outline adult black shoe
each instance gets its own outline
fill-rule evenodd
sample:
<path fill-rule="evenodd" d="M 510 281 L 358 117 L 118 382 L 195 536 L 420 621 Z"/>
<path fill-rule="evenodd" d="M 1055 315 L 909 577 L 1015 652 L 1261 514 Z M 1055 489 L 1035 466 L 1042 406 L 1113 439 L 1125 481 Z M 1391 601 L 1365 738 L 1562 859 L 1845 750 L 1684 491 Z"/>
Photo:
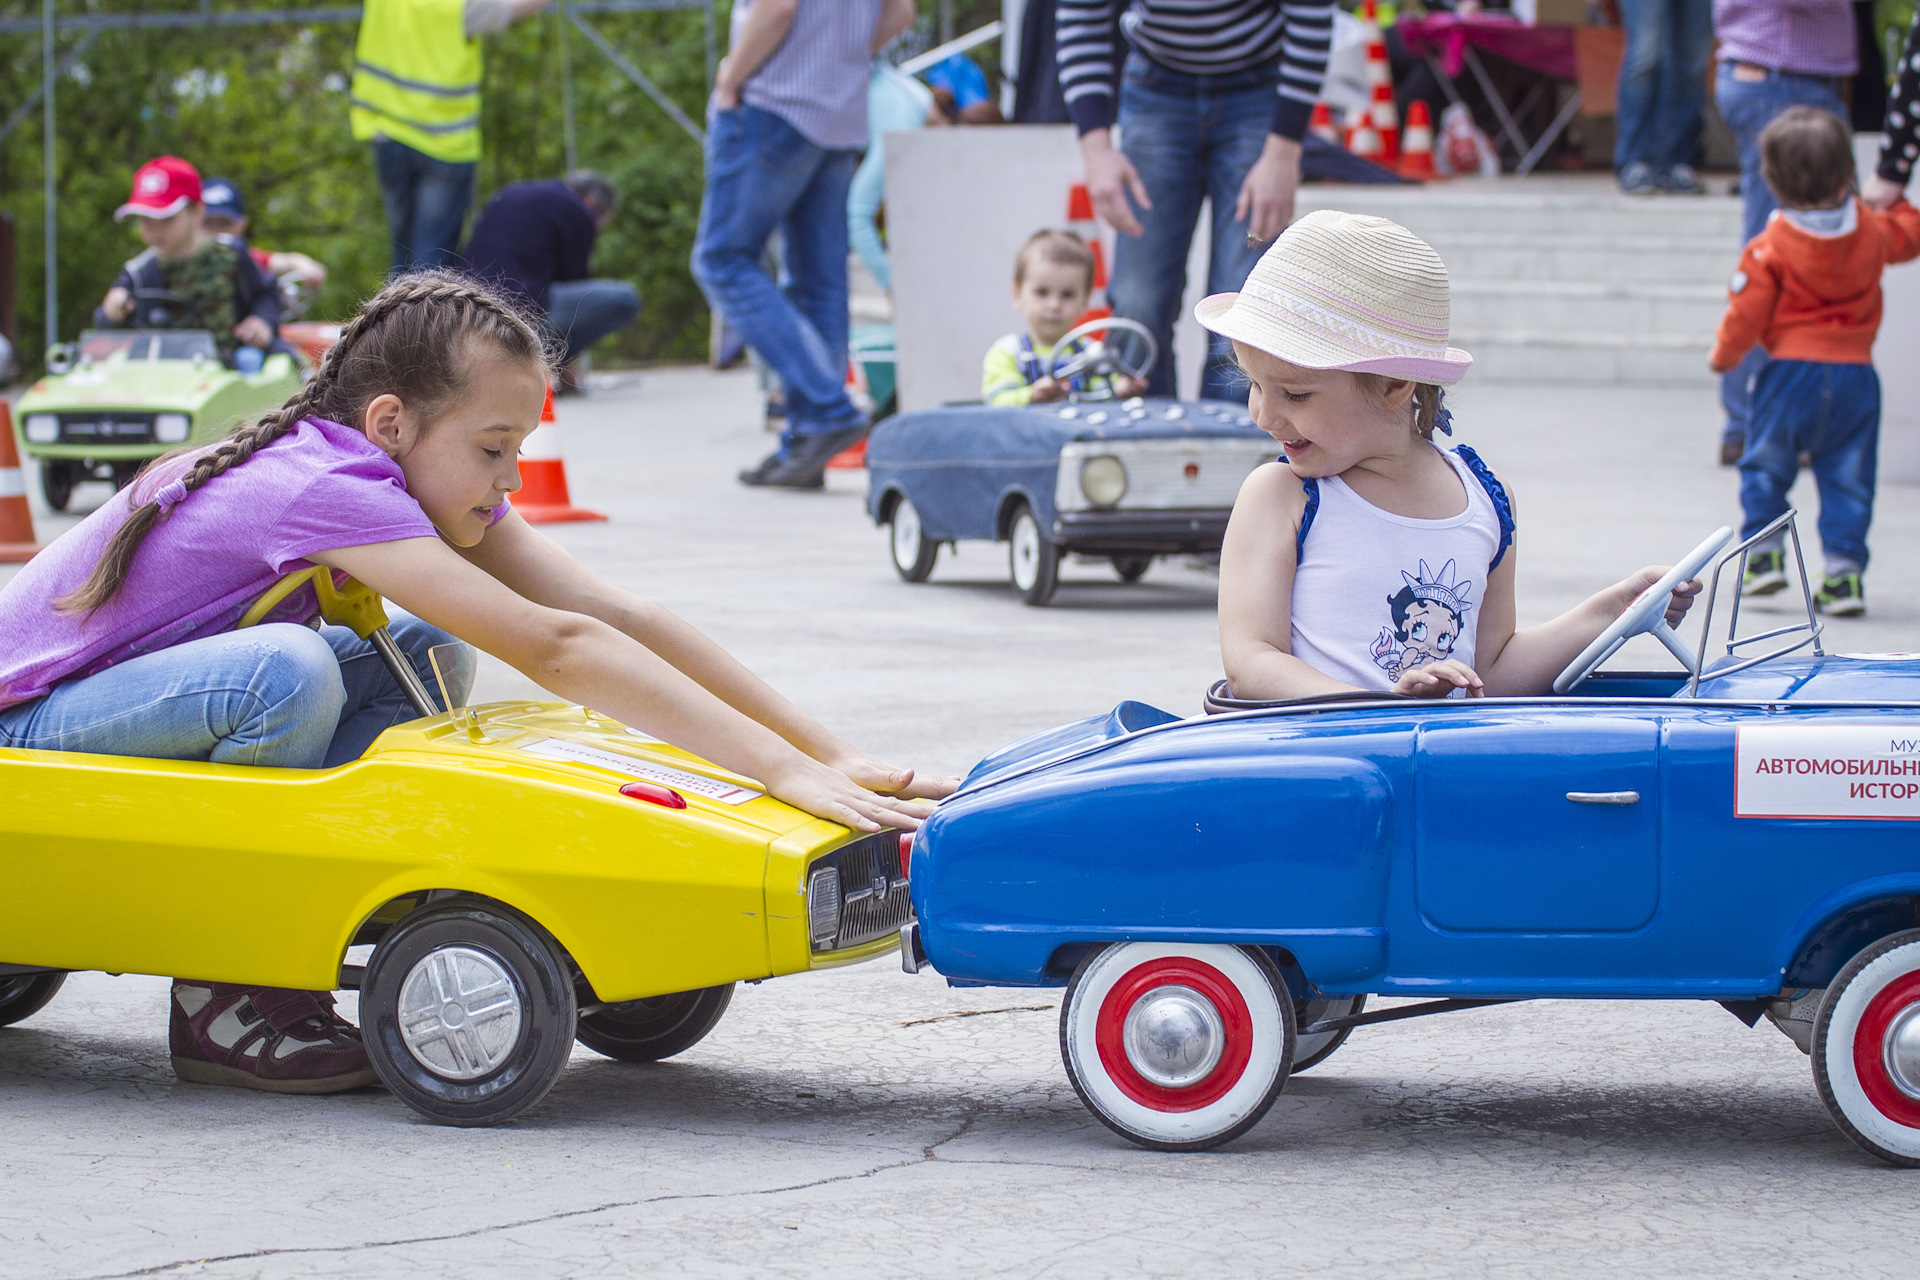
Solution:
<path fill-rule="evenodd" d="M 795 467 L 790 459 L 783 459 L 776 449 L 753 468 L 740 470 L 736 476 L 742 484 L 754 487 L 781 487 L 797 489 L 820 489 L 824 487 L 823 468 L 815 468 L 809 473 Z"/>
<path fill-rule="evenodd" d="M 777 452 L 765 459 L 756 467 L 737 474 L 742 484 L 758 487 L 783 487 L 799 489 L 818 489 L 824 487 L 824 469 L 831 458 L 865 438 L 871 427 L 863 423 L 840 431 L 799 436 L 792 442 L 787 456 L 783 460 Z"/>

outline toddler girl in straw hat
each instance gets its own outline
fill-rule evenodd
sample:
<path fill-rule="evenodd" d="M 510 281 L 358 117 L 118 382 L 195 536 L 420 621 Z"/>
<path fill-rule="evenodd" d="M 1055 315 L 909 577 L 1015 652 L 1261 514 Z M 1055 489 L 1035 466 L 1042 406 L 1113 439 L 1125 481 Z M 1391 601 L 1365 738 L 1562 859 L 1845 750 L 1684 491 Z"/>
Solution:
<path fill-rule="evenodd" d="M 1280 461 L 1256 469 L 1239 492 L 1220 561 L 1220 625 L 1225 672 L 1235 697 L 1277 700 L 1365 689 L 1428 697 L 1536 694 L 1666 569 L 1644 568 L 1547 624 L 1515 631 L 1514 506 L 1510 492 L 1471 448 L 1436 446 L 1433 431 L 1452 432 L 1441 389 L 1464 377 L 1472 357 L 1450 345 L 1447 271 L 1433 248 L 1391 220 L 1320 210 L 1296 222 L 1267 250 L 1240 292 L 1208 297 L 1195 310 L 1201 325 L 1232 340 L 1238 362 L 1250 381 L 1249 413 L 1285 449 Z M 1696 580 L 1674 592 L 1666 620 L 1677 625 L 1700 586 Z"/>

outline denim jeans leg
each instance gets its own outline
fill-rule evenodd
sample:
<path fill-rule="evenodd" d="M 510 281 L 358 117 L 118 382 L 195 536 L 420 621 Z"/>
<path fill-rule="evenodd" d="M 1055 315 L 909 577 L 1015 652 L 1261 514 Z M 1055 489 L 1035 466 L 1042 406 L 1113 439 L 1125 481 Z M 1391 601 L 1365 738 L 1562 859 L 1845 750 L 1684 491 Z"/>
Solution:
<path fill-rule="evenodd" d="M 384 730 L 416 718 L 417 711 L 371 642 L 360 640 L 350 629 L 328 626 L 319 632 L 337 661 L 344 692 L 343 708 L 324 758 L 325 767 L 334 767 L 359 758 Z M 389 630 L 436 704 L 442 702 L 440 687 L 434 671 L 433 651 L 437 649 L 441 671 L 447 676 L 447 693 L 456 705 L 466 702 L 477 661 L 471 648 L 447 633 L 401 611 L 392 610 Z"/>
<path fill-rule="evenodd" d="M 1818 374 L 1824 366 L 1800 360 L 1770 361 L 1759 374 L 1754 387 L 1744 453 L 1739 461 L 1741 502 L 1744 516 L 1741 537 L 1749 537 L 1788 510 L 1788 495 L 1799 473 L 1799 456 L 1816 425 L 1829 413 L 1826 398 L 1830 390 Z"/>
<path fill-rule="evenodd" d="M 1129 75 L 1121 87 L 1119 111 L 1121 149 L 1137 168 L 1152 203 L 1152 209 L 1134 208 L 1143 228 L 1142 236 L 1117 235 L 1109 296 L 1115 314 L 1141 323 L 1154 335 L 1160 351 L 1147 379 L 1149 396 L 1176 395 L 1173 330 L 1183 298 L 1188 255 L 1205 187 L 1204 154 L 1195 144 L 1200 124 L 1195 101 L 1149 90 L 1134 78 L 1130 59 Z"/>
<path fill-rule="evenodd" d="M 639 315 L 641 300 L 637 289 L 627 281 L 593 279 L 555 283 L 550 287 L 547 315 L 548 328 L 564 343 L 563 363 L 569 363 L 599 340 L 631 323 Z"/>
<path fill-rule="evenodd" d="M 1698 163 L 1706 97 L 1706 70 L 1713 40 L 1711 0 L 1669 0 L 1668 39 L 1660 71 L 1659 108 L 1656 120 L 1654 164 L 1659 168 Z"/>
<path fill-rule="evenodd" d="M 1864 570 L 1868 561 L 1867 535 L 1870 528 L 1875 495 L 1881 399 L 1879 379 L 1871 364 L 1822 365 L 1832 389 L 1828 412 L 1817 433 L 1806 442 L 1818 488 L 1820 506 L 1818 527 L 1823 549 L 1830 566 L 1840 560 Z"/>
<path fill-rule="evenodd" d="M 91 676 L 64 682 L 40 699 L 0 712 L 0 743 L 13 747 L 284 768 L 320 768 L 340 720 L 345 694 L 338 665 L 328 644 L 309 628 L 292 624 L 271 624 L 185 643 L 135 657 Z"/>
<path fill-rule="evenodd" d="M 1663 63 L 1668 51 L 1671 8 L 1681 0 L 1620 0 L 1621 19 L 1626 31 L 1626 46 L 1620 68 L 1616 94 L 1616 144 L 1614 161 L 1616 172 L 1623 172 L 1632 162 L 1655 164 L 1655 132 Z"/>
<path fill-rule="evenodd" d="M 457 263 L 457 246 L 474 191 L 476 165 L 472 163 L 453 163 L 422 156 L 415 181 L 414 212 L 411 250 L 414 266 L 420 268 L 451 266 Z"/>
<path fill-rule="evenodd" d="M 372 145 L 385 215 L 390 235 L 390 275 L 398 275 L 412 267 L 412 228 L 414 220 L 414 189 L 411 159 L 420 154 L 388 139 L 378 139 Z"/>
<path fill-rule="evenodd" d="M 782 224 L 782 243 L 786 271 L 785 298 L 823 343 L 825 360 L 840 372 L 831 400 L 819 404 L 806 390 L 788 393 L 789 436 L 839 431 L 858 424 L 862 416 L 844 390 L 849 334 L 849 287 L 847 268 L 850 246 L 846 213 L 847 196 L 861 156 L 850 149 L 826 149 L 811 179 L 795 201 Z"/>
<path fill-rule="evenodd" d="M 1270 130 L 1275 86 L 1260 84 L 1215 95 L 1209 103 L 1206 143 L 1206 189 L 1211 208 L 1207 294 L 1240 290 L 1268 244 L 1249 242 L 1250 221 L 1234 216 L 1240 188 L 1261 154 Z M 1231 342 L 1219 334 L 1210 334 L 1199 390 L 1200 398 L 1245 402 L 1247 384 L 1233 357 Z"/>
<path fill-rule="evenodd" d="M 798 425 L 817 431 L 820 420 L 839 422 L 858 419 L 858 411 L 844 393 L 845 361 L 835 363 L 823 337 L 791 303 L 761 263 L 769 236 L 786 220 L 789 210 L 800 200 L 828 152 L 816 146 L 775 113 L 744 105 L 712 115 L 708 135 L 707 182 L 692 260 L 692 272 L 709 301 L 778 374 L 790 401 L 789 426 L 783 450 Z M 796 399 L 808 406 L 813 423 L 797 424 L 791 411 Z"/>

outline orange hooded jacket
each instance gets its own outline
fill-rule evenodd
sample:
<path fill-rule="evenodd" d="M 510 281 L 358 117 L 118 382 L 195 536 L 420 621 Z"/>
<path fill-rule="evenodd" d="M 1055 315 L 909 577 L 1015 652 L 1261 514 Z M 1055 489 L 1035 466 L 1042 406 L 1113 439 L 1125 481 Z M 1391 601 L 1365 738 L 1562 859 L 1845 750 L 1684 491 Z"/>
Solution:
<path fill-rule="evenodd" d="M 1802 230 L 1776 211 L 1760 234 L 1749 242 L 1729 285 L 1729 306 L 1719 327 L 1710 362 L 1716 373 L 1731 370 L 1758 341 L 1772 358 L 1868 365 L 1882 314 L 1881 276 L 1887 265 L 1920 258 L 1920 212 L 1903 198 L 1885 213 L 1872 210 L 1856 200 L 1857 229 L 1848 234 L 1825 238 Z"/>

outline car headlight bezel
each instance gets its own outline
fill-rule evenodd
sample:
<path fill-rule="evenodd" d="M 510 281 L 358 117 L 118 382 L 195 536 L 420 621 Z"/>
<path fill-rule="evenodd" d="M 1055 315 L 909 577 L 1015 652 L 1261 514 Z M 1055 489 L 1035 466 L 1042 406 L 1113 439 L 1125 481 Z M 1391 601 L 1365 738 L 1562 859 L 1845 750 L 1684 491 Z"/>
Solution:
<path fill-rule="evenodd" d="M 60 426 L 57 415 L 49 413 L 27 414 L 22 423 L 23 434 L 28 443 L 41 444 L 51 444 L 59 442 Z"/>
<path fill-rule="evenodd" d="M 1080 467 L 1079 481 L 1082 492 L 1089 502 L 1098 507 L 1113 507 L 1124 499 L 1128 491 L 1130 479 L 1125 463 L 1118 457 L 1109 453 L 1091 455 L 1083 460 Z"/>
<path fill-rule="evenodd" d="M 153 436 L 157 443 L 176 444 L 184 443 L 191 437 L 192 421 L 188 413 L 164 412 L 155 415 L 153 422 Z"/>

